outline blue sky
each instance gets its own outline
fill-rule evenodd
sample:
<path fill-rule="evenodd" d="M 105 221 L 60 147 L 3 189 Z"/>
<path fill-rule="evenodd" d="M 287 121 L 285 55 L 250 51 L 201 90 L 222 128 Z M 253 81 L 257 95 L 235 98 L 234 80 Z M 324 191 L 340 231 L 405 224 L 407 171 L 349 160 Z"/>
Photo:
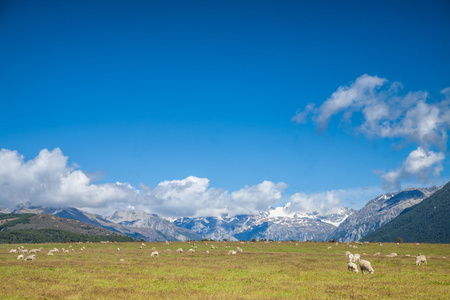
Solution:
<path fill-rule="evenodd" d="M 450 77 L 450 4 L 446 1 L 80 1 L 5 1 L 0 3 L 0 145 L 5 156 L 1 181 L 10 185 L 0 204 L 10 206 L 25 202 L 44 204 L 48 190 L 61 189 L 61 180 L 84 174 L 90 180 L 80 183 L 87 190 L 112 188 L 118 183 L 129 183 L 132 196 L 100 196 L 94 192 L 90 197 L 103 198 L 91 206 L 88 195 L 62 194 L 47 204 L 75 205 L 80 197 L 83 207 L 101 212 L 125 205 L 169 215 L 200 212 L 186 207 L 215 207 L 203 214 L 227 211 L 231 206 L 248 204 L 250 211 L 269 205 L 281 205 L 302 198 L 301 209 L 348 205 L 359 208 L 377 194 L 411 186 L 426 186 L 445 183 L 450 177 L 446 134 L 450 123 L 448 117 Z M 435 126 L 419 138 L 420 125 L 406 128 L 406 121 L 414 122 L 420 119 L 402 117 L 424 109 L 416 104 L 426 102 L 426 109 L 438 109 Z M 55 163 L 62 175 L 53 180 L 22 182 L 10 174 L 37 172 L 31 177 L 50 176 Z M 173 196 L 161 187 L 164 181 L 175 189 L 188 184 L 199 188 L 194 194 Z M 391 105 L 386 115 L 367 126 L 368 115 L 377 104 Z M 339 101 L 355 90 L 356 99 L 331 112 L 326 110 L 326 102 Z M 38 171 L 30 171 L 30 164 L 45 156 L 44 148 L 52 158 Z M 428 160 L 419 170 L 410 162 L 419 156 Z M 24 193 L 20 187 L 47 185 L 44 192 L 36 187 Z M 391 130 L 389 134 L 380 129 L 387 119 Z M 19 171 L 7 163 L 16 160 Z M 403 104 L 413 97 L 408 107 Z M 348 94 L 337 94 L 340 89 Z"/>

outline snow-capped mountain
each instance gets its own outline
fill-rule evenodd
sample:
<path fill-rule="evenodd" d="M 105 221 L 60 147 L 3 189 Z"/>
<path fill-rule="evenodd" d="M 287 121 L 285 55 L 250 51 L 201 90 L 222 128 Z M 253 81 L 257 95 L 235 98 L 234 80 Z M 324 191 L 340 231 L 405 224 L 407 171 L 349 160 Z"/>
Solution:
<path fill-rule="evenodd" d="M 419 203 L 423 200 L 428 197 L 441 188 L 442 187 L 432 187 L 430 188 L 411 188 L 398 192 L 385 194 L 369 201 L 364 207 L 354 214 L 350 216 L 343 222 L 339 226 L 327 239 L 329 240 L 334 239 L 346 242 L 357 241 L 366 235 L 372 232 L 398 216 L 404 209 L 410 207 Z"/>
<path fill-rule="evenodd" d="M 271 239 L 274 240 L 297 240 L 301 241 L 312 240 L 323 240 L 342 222 L 355 211 L 350 208 L 342 208 L 336 213 L 325 215 L 321 215 L 317 212 L 309 214 L 296 212 L 290 212 L 289 204 L 283 207 L 270 207 L 266 212 L 261 212 L 257 215 L 243 215 L 219 217 L 196 217 L 192 218 L 188 217 L 178 218 L 171 221 L 177 226 L 188 229 L 197 233 L 204 238 L 218 240 L 224 239 L 233 240 Z"/>

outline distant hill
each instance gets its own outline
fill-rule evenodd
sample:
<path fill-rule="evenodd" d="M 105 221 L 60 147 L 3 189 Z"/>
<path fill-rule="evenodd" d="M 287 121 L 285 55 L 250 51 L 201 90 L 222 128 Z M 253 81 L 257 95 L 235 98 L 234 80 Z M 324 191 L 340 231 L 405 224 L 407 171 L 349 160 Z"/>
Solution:
<path fill-rule="evenodd" d="M 47 214 L 36 214 L 28 213 L 22 214 L 8 213 L 6 214 L 0 214 L 0 243 L 23 243 L 64 242 L 68 241 L 72 242 L 81 241 L 83 242 L 88 241 L 94 242 L 101 241 L 115 241 L 127 242 L 135 240 L 125 235 L 114 232 L 95 226 L 81 222 L 76 220 L 68 219 Z"/>
<path fill-rule="evenodd" d="M 403 242 L 442 243 L 450 243 L 450 181 L 438 191 L 418 204 L 406 209 L 397 217 L 375 231 L 365 236 L 360 240 L 364 241 L 395 242 L 397 238 L 401 238 Z"/>

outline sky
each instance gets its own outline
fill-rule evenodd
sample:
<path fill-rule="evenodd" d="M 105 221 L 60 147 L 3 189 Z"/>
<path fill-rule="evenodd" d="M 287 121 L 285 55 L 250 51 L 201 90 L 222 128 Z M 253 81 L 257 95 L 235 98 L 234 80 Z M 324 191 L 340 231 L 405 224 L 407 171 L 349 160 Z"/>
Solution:
<path fill-rule="evenodd" d="M 73 206 L 104 215 L 123 208 L 143 210 L 168 217 L 251 213 L 286 204 L 293 211 L 329 213 L 343 206 L 359 209 L 376 196 L 410 187 L 425 187 L 444 184 L 450 180 L 448 136 L 450 124 L 450 3 L 446 1 L 86 1 L 23 1 L 1 0 L 0 6 L 0 207 L 13 208 L 19 205 Z"/>

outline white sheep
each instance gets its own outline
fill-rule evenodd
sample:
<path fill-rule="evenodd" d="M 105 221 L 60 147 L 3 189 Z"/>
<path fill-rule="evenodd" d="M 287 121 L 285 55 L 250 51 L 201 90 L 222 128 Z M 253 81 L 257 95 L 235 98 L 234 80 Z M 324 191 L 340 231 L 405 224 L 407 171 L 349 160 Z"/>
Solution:
<path fill-rule="evenodd" d="M 118 253 L 120 250 L 120 248 L 117 248 Z"/>
<path fill-rule="evenodd" d="M 236 255 L 236 251 L 232 250 L 231 249 L 228 253 L 228 254 L 235 255 Z"/>
<path fill-rule="evenodd" d="M 151 257 L 158 257 L 159 255 L 158 251 L 154 251 L 151 253 Z"/>
<path fill-rule="evenodd" d="M 52 256 L 54 255 L 53 252 L 49 251 L 47 254 L 47 255 Z"/>
<path fill-rule="evenodd" d="M 34 255 L 30 255 L 25 258 L 26 261 L 34 260 L 35 259 L 35 255 L 33 254 Z"/>
<path fill-rule="evenodd" d="M 396 257 L 397 255 L 397 253 L 391 253 L 387 255 L 385 256 L 387 257 Z"/>
<path fill-rule="evenodd" d="M 183 249 L 182 248 L 178 248 L 177 251 L 179 253 L 183 253 Z"/>
<path fill-rule="evenodd" d="M 369 274 L 373 274 L 374 272 L 374 270 L 371 265 L 369 261 L 365 260 L 360 260 L 360 263 L 359 263 L 361 271 L 364 276 L 366 270 L 367 271 L 369 272 Z"/>
<path fill-rule="evenodd" d="M 379 256 L 380 254 L 380 252 L 378 252 L 373 255 L 375 256 Z"/>
<path fill-rule="evenodd" d="M 350 262 L 354 262 L 354 255 L 350 253 L 348 256 L 348 261 Z"/>
<path fill-rule="evenodd" d="M 332 249 L 331 245 L 330 247 L 329 245 L 327 249 Z"/>
<path fill-rule="evenodd" d="M 209 254 L 210 253 L 209 250 L 206 250 L 206 254 Z"/>
<path fill-rule="evenodd" d="M 238 246 L 236 252 L 243 252 L 243 250 L 239 247 Z"/>
<path fill-rule="evenodd" d="M 195 253 L 195 250 L 191 248 L 191 249 L 188 250 L 189 253 Z"/>
<path fill-rule="evenodd" d="M 420 252 L 416 258 L 416 265 L 420 265 L 424 263 L 427 264 L 427 261 L 425 255 L 421 255 Z"/>
<path fill-rule="evenodd" d="M 351 253 L 350 251 L 346 251 L 345 255 L 348 257 Z"/>
<path fill-rule="evenodd" d="M 25 259 L 23 258 L 25 257 L 21 254 L 22 255 L 18 255 L 17 260 Z"/>
<path fill-rule="evenodd" d="M 355 263 L 359 261 L 360 259 L 360 254 L 354 254 L 353 257 L 353 262 Z"/>
<path fill-rule="evenodd" d="M 352 271 L 353 272 L 358 273 L 359 271 L 356 264 L 352 262 L 349 262 L 348 265 L 348 271 Z"/>

